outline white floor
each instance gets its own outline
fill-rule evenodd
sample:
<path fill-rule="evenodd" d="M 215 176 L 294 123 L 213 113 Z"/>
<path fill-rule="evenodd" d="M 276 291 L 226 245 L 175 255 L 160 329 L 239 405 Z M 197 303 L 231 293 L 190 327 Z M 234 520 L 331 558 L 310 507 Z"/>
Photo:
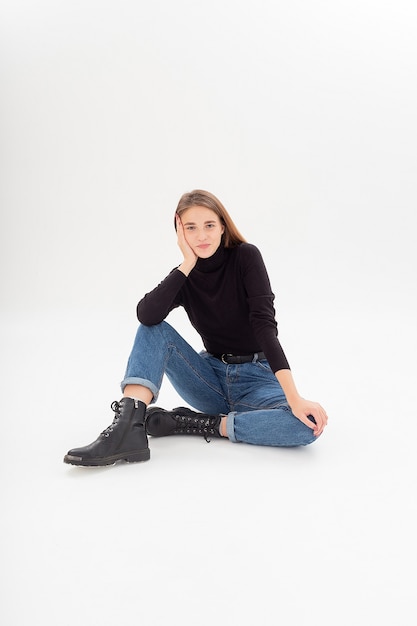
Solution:
<path fill-rule="evenodd" d="M 73 468 L 61 461 L 68 448 L 89 443 L 111 420 L 110 402 L 120 396 L 118 388 L 135 323 L 120 332 L 119 320 L 75 319 L 63 316 L 4 318 L 1 329 L 3 366 L 2 495 L 2 623 L 8 626 L 95 624 L 197 625 L 228 624 L 304 626 L 323 625 L 415 624 L 416 486 L 414 376 L 409 358 L 417 346 L 413 319 L 397 319 L 396 339 L 387 344 L 387 319 L 369 320 L 354 333 L 328 332 L 339 341 L 330 341 L 314 368 L 311 355 L 302 362 L 296 340 L 291 348 L 296 357 L 302 389 L 322 402 L 332 419 L 326 433 L 314 446 L 291 450 L 255 447 L 214 440 L 209 444 L 197 438 L 170 438 L 151 440 L 151 462 L 98 469 Z M 179 400 L 166 383 L 159 403 L 170 409 Z M 384 349 L 392 354 L 389 364 L 383 357 Z"/>

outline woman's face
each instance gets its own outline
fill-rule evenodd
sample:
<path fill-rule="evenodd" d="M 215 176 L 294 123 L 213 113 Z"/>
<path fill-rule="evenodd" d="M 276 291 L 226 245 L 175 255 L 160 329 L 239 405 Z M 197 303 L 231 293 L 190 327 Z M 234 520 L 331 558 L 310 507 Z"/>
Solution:
<path fill-rule="evenodd" d="M 224 231 L 224 227 L 216 213 L 209 208 L 198 206 L 193 206 L 186 210 L 181 215 L 181 220 L 184 230 L 185 239 L 196 255 L 201 258 L 208 258 L 214 254 L 221 244 L 221 237 Z"/>

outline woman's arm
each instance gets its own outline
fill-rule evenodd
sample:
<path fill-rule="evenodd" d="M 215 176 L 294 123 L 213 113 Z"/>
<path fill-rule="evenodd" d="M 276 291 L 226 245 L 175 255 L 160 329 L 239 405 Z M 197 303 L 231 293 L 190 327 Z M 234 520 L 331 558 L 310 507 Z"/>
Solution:
<path fill-rule="evenodd" d="M 137 318 L 142 324 L 150 326 L 162 322 L 172 310 L 181 304 L 179 293 L 186 279 L 183 273 L 181 273 L 176 267 L 160 284 L 142 298 L 137 305 Z"/>
<path fill-rule="evenodd" d="M 323 431 L 325 426 L 327 425 L 328 417 L 324 409 L 318 403 L 309 401 L 301 397 L 296 388 L 292 374 L 289 369 L 283 369 L 275 372 L 275 375 L 283 390 L 289 405 L 294 415 L 302 422 L 313 430 L 315 436 L 318 437 Z M 310 416 L 314 417 L 315 422 L 308 418 Z"/>
<path fill-rule="evenodd" d="M 260 252 L 253 244 L 240 244 L 239 249 L 239 259 L 243 283 L 246 294 L 246 299 L 249 310 L 249 321 L 260 348 L 264 352 L 272 370 L 291 369 L 278 337 L 278 331 L 274 306 L 274 295 L 272 291 L 268 274 Z"/>
<path fill-rule="evenodd" d="M 164 320 L 171 310 L 180 305 L 180 300 L 179 293 L 187 277 L 196 264 L 197 258 L 185 239 L 183 226 L 178 215 L 176 219 L 178 243 L 183 256 L 183 262 L 176 268 L 155 288 L 141 299 L 137 306 L 137 316 L 139 321 L 146 325 L 154 325 L 159 323 Z"/>

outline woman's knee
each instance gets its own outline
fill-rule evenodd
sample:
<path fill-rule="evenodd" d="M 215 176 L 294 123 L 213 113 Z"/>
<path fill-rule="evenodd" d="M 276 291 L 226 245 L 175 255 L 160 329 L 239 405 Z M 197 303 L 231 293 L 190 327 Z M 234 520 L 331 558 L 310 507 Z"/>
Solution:
<path fill-rule="evenodd" d="M 137 337 L 143 337 L 162 336 L 165 338 L 169 338 L 169 337 L 177 334 L 173 327 L 165 321 L 159 323 L 154 325 L 148 325 L 140 324 L 137 331 Z"/>

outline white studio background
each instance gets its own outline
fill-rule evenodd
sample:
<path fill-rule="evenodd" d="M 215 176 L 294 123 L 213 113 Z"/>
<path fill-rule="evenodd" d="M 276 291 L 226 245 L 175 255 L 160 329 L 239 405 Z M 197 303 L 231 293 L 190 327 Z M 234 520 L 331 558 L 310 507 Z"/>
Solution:
<path fill-rule="evenodd" d="M 415 380 L 416 320 L 415 177 L 417 163 L 416 4 L 410 0 L 308 0 L 136 1 L 3 0 L 0 10 L 1 127 L 1 327 L 3 432 L 2 471 L 4 594 L 0 611 L 7 626 L 88 621 L 105 625 L 128 618 L 153 624 L 228 624 L 231 618 L 245 624 L 325 624 L 415 623 L 412 578 L 403 574 L 415 564 L 415 410 L 412 403 Z M 62 465 L 67 448 L 90 442 L 107 423 L 136 327 L 135 302 L 180 262 L 172 219 L 180 194 L 194 188 L 209 189 L 220 198 L 247 239 L 261 248 L 277 298 L 280 335 L 302 394 L 322 402 L 332 418 L 327 433 L 314 448 L 298 451 L 267 450 L 218 442 L 153 441 L 151 463 L 87 472 Z M 200 343 L 179 311 L 170 320 L 197 348 Z M 167 383 L 159 399 L 168 407 L 179 400 Z"/>

